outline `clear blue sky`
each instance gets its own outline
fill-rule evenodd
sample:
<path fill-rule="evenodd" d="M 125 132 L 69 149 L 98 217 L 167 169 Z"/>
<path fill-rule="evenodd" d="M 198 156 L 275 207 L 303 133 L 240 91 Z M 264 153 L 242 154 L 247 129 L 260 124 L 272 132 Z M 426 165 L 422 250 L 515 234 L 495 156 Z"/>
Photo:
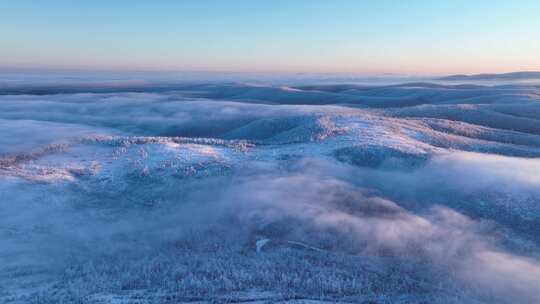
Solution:
<path fill-rule="evenodd" d="M 277 1 L 235 0 L 150 1 L 96 0 L 80 1 L 0 0 L 0 66 L 39 66 L 108 69 L 198 70 L 306 72 L 404 73 L 438 74 L 451 73 L 500 72 L 518 70 L 540 70 L 540 0 L 511 1 L 485 0 L 368 1 L 356 0 L 299 0 Z"/>

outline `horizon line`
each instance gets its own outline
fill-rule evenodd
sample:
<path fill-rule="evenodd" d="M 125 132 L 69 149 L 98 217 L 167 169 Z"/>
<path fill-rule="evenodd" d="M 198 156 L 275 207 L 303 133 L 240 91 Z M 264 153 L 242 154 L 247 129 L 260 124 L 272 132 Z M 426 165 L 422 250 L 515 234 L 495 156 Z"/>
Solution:
<path fill-rule="evenodd" d="M 369 76 L 373 77 L 380 76 L 393 76 L 397 77 L 402 76 L 430 77 L 439 76 L 465 75 L 469 76 L 483 74 L 501 74 L 521 72 L 540 72 L 540 68 L 536 69 L 512 69 L 492 71 L 470 72 L 423 72 L 413 71 L 409 72 L 377 71 L 348 71 L 338 70 L 334 71 L 324 70 L 308 70 L 300 69 L 296 70 L 266 69 L 249 69 L 205 68 L 179 68 L 147 67 L 143 66 L 125 67 L 90 66 L 78 65 L 53 65 L 45 64 L 26 63 L 22 64 L 0 64 L 0 72 L 61 72 L 91 72 L 134 73 L 190 73 L 243 74 L 290 75 L 327 75 L 360 76 Z"/>

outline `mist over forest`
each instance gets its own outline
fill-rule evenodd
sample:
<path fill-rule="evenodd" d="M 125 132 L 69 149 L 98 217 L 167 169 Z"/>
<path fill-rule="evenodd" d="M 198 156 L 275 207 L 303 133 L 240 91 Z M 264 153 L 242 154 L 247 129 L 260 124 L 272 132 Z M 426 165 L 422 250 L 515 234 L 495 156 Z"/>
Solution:
<path fill-rule="evenodd" d="M 167 74 L 123 76 L 113 75 L 62 76 L 2 74 L 0 92 L 0 303 L 70 303 L 294 302 L 394 303 L 540 303 L 540 83 L 518 79 L 392 77 L 297 75 L 264 77 L 249 75 L 210 76 L 196 73 L 178 80 Z"/>

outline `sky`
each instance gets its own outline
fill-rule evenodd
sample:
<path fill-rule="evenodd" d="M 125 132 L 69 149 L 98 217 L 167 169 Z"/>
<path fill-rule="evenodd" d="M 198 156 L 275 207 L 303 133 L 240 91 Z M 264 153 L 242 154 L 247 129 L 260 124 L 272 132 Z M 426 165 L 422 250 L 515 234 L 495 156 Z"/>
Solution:
<path fill-rule="evenodd" d="M 72 1 L 0 0 L 0 67 L 78 68 L 85 69 L 132 70 L 274 72 L 310 73 L 421 74 L 440 74 L 523 71 L 540 70 L 540 0 L 468 0 L 426 1 L 296 0 L 253 1 L 249 0 L 136 1 L 115 0 Z"/>

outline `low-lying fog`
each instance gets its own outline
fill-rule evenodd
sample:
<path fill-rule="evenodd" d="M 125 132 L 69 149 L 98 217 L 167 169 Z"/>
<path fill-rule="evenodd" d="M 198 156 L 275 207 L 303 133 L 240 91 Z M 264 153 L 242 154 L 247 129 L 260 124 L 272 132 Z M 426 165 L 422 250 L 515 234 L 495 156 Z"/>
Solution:
<path fill-rule="evenodd" d="M 299 75 L 288 84 L 241 82 L 237 79 L 160 84 L 133 82 L 114 83 L 109 79 L 88 86 L 34 82 L 26 78 L 4 81 L 0 111 L 0 301 L 10 303 L 106 303 L 117 300 L 149 302 L 283 300 L 304 299 L 353 302 L 372 301 L 379 303 L 540 303 L 540 87 L 530 84 L 485 85 L 417 82 L 403 85 L 352 84 L 345 79 L 318 79 L 302 82 Z"/>

